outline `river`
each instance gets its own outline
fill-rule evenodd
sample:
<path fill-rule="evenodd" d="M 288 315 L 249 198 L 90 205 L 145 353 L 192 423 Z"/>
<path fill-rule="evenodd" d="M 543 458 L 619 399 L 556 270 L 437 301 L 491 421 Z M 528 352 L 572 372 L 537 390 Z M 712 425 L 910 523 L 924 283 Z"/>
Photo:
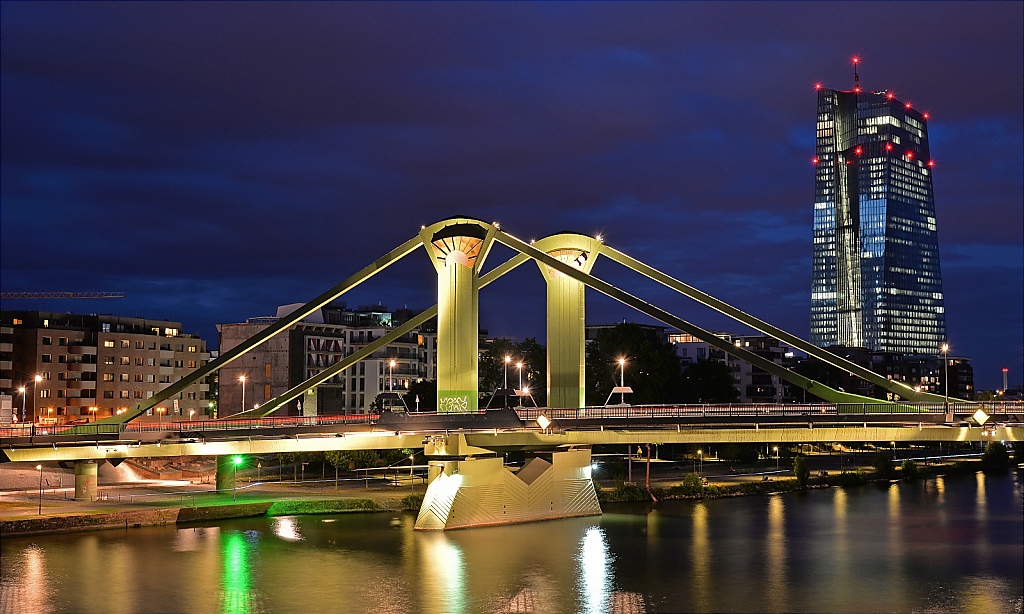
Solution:
<path fill-rule="evenodd" d="M 3 539 L 0 548 L 0 611 L 21 614 L 56 612 L 294 612 L 457 613 L 461 612 L 614 613 L 702 611 L 725 612 L 1021 612 L 1024 589 L 1024 529 L 1021 474 L 987 477 L 980 474 L 912 482 L 695 502 L 673 501 L 656 505 L 607 505 L 604 516 L 441 533 L 413 531 L 413 515 L 388 513 L 242 519 L 197 526 L 161 527 Z"/>

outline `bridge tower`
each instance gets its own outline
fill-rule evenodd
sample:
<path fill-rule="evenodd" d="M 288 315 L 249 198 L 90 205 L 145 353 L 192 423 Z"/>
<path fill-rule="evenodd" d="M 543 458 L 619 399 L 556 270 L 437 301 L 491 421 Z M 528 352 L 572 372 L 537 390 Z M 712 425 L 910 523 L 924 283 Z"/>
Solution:
<path fill-rule="evenodd" d="M 542 263 L 536 262 L 547 283 L 547 390 L 548 408 L 581 408 L 585 406 L 585 284 Z M 549 255 L 584 272 L 589 274 L 599 253 L 601 242 L 594 238 L 572 233 L 560 233 L 540 240 L 534 245 Z"/>
<path fill-rule="evenodd" d="M 493 231 L 474 220 L 455 218 L 424 229 L 420 234 L 424 245 L 430 253 L 438 278 L 437 385 L 437 408 L 440 413 L 476 412 L 478 408 L 478 363 L 479 319 L 478 315 L 479 271 L 493 242 Z"/>

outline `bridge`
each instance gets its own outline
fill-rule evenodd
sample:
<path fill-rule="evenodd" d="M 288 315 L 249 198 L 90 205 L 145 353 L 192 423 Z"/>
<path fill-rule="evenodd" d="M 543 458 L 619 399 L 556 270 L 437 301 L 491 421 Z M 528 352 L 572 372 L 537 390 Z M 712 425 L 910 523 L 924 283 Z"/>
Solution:
<path fill-rule="evenodd" d="M 415 236 L 266 329 L 124 413 L 84 425 L 43 429 L 34 424 L 3 432 L 2 460 L 12 461 L 76 460 L 76 498 L 90 498 L 95 491 L 97 461 L 138 457 L 199 455 L 218 456 L 218 486 L 234 480 L 228 464 L 233 454 L 397 448 L 422 448 L 430 458 L 429 486 L 416 528 L 445 529 L 601 513 L 590 478 L 590 446 L 599 444 L 739 442 L 796 443 L 1019 440 L 1021 407 L 1004 404 L 977 405 L 919 391 L 823 350 L 610 247 L 599 238 L 565 232 L 527 243 L 501 230 L 498 224 L 454 217 L 423 228 Z M 239 419 L 140 424 L 131 421 L 275 336 L 418 249 L 424 248 L 437 274 L 437 304 Z M 822 405 L 585 407 L 585 288 L 591 288 L 825 399 Z M 480 411 L 477 368 L 479 291 L 532 259 L 547 283 L 547 409 Z M 304 394 L 436 316 L 438 321 L 437 414 L 269 417 L 280 410 L 290 410 Z M 891 401 L 866 397 L 831 388 L 722 339 L 712 333 L 595 276 L 592 269 L 601 256 L 884 390 Z M 537 457 L 515 475 L 502 466 L 499 452 L 507 450 L 552 450 L 551 463 Z M 483 267 L 494 244 L 511 248 L 515 255 L 483 273 Z"/>

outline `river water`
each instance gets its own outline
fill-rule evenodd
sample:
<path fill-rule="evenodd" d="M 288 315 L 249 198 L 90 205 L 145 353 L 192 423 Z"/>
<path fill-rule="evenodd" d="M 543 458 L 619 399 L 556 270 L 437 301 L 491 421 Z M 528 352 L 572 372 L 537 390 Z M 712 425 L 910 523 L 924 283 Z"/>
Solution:
<path fill-rule="evenodd" d="M 415 532 L 412 514 L 361 514 L 243 519 L 189 527 L 163 527 L 4 539 L 0 548 L 0 611 L 23 614 L 54 612 L 313 612 L 438 613 L 517 612 L 560 613 L 713 611 L 906 612 L 1021 612 L 1024 589 L 1024 529 L 1021 475 L 989 477 L 978 474 L 906 483 L 694 502 L 665 502 L 654 506 L 609 505 L 601 517 L 448 532 Z"/>

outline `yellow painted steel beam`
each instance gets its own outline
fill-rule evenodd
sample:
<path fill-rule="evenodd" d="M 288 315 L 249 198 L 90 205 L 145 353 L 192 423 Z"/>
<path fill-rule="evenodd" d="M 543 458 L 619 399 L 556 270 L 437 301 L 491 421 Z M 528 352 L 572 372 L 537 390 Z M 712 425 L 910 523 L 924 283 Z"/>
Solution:
<path fill-rule="evenodd" d="M 768 323 L 666 274 L 617 250 L 603 244 L 600 251 L 610 259 L 729 317 L 783 342 L 833 366 L 874 384 L 905 399 L 926 402 L 944 402 L 946 397 L 925 392 L 920 392 L 901 382 L 890 380 L 881 375 L 832 353 Z"/>
<path fill-rule="evenodd" d="M 234 348 L 222 353 L 219 357 L 167 387 L 156 392 L 153 397 L 135 405 L 125 413 L 96 421 L 92 424 L 117 424 L 129 422 L 162 402 L 183 391 L 189 386 L 213 373 L 278 334 L 286 330 L 301 320 L 420 247 L 421 243 L 420 236 L 415 236 L 335 286 Z"/>
<path fill-rule="evenodd" d="M 342 436 L 331 433 L 263 439 L 177 443 L 172 442 L 148 443 L 106 442 L 76 446 L 4 447 L 4 453 L 12 462 L 38 462 L 186 456 L 215 456 L 235 454 L 261 454 L 342 450 L 360 450 L 424 448 L 429 452 L 450 455 L 478 454 L 482 451 L 517 449 L 546 450 L 569 446 L 644 444 L 692 444 L 765 443 L 816 444 L 870 442 L 963 442 L 1024 441 L 1024 428 L 1002 426 L 990 429 L 928 425 L 880 426 L 854 424 L 849 426 L 751 426 L 740 428 L 696 428 L 685 426 L 650 429 L 557 431 L 557 422 L 554 431 L 546 433 L 539 430 L 427 433 L 380 431 L 346 433 Z"/>
<path fill-rule="evenodd" d="M 261 413 L 261 417 L 265 417 L 301 396 L 307 391 L 327 381 L 376 351 L 384 347 L 424 323 L 437 314 L 437 304 L 419 314 L 396 328 L 348 356 L 311 378 L 301 383 L 278 396 L 266 402 L 258 408 Z M 232 414 L 232 418 L 239 417 L 241 414 Z"/>

